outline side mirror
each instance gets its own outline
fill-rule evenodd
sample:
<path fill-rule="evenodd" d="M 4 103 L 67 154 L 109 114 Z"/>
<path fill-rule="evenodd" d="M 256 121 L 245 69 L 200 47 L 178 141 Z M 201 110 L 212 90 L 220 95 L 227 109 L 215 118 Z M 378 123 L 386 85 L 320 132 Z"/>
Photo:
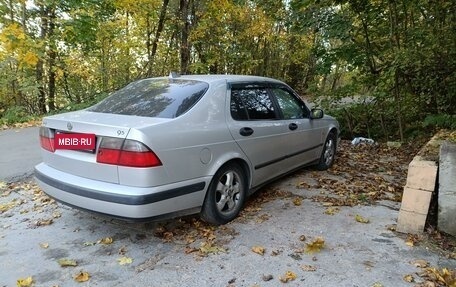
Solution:
<path fill-rule="evenodd" d="M 322 109 L 314 108 L 313 108 L 310 113 L 310 118 L 313 119 L 319 119 L 323 118 L 324 114 L 323 110 Z"/>

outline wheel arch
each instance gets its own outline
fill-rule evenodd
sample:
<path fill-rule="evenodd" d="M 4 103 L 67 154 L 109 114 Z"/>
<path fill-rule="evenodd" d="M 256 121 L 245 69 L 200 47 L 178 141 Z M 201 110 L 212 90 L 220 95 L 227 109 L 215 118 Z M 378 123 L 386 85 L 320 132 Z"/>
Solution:
<path fill-rule="evenodd" d="M 249 190 L 251 186 L 251 181 L 252 175 L 251 177 L 252 172 L 250 166 L 247 161 L 246 159 L 239 157 L 235 157 L 233 158 L 227 159 L 224 161 L 218 161 L 221 163 L 214 167 L 211 171 L 211 175 L 215 175 L 217 171 L 230 164 L 235 164 L 241 167 L 241 168 L 244 173 L 244 175 L 248 184 Z"/>
<path fill-rule="evenodd" d="M 205 221 L 214 224 L 224 224 L 234 219 L 239 213 L 245 201 L 249 194 L 251 178 L 248 163 L 244 159 L 240 158 L 232 158 L 219 165 L 215 171 L 209 184 L 206 190 L 206 192 L 200 213 L 201 218 Z M 212 185 L 214 184 L 214 180 L 218 180 L 218 173 L 225 170 L 229 170 L 234 168 L 238 170 L 241 169 L 242 175 L 240 175 L 244 177 L 243 181 L 245 182 L 245 189 L 243 193 L 242 200 L 238 207 L 234 207 L 236 210 L 228 212 L 235 212 L 234 214 L 228 215 L 222 215 L 220 210 L 216 211 L 219 208 L 213 206 L 213 200 L 216 200 L 215 196 L 215 192 L 212 192 Z"/>
<path fill-rule="evenodd" d="M 331 126 L 328 130 L 328 132 L 326 136 L 326 137 L 330 135 L 331 134 L 335 134 L 336 140 L 336 152 L 338 149 L 339 145 L 339 141 L 340 129 L 336 126 Z"/>

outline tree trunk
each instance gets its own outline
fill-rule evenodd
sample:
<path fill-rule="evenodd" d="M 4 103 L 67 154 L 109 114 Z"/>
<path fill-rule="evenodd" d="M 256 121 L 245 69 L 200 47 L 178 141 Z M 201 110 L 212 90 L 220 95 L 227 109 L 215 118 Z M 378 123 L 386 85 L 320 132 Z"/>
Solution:
<path fill-rule="evenodd" d="M 107 40 L 104 38 L 102 39 L 101 52 L 101 71 L 102 89 L 103 91 L 107 91 L 108 89 L 109 80 L 108 75 L 108 71 L 107 62 L 108 62 L 107 58 L 107 54 L 108 54 L 106 50 L 107 42 L 106 44 Z"/>
<path fill-rule="evenodd" d="M 373 75 L 377 75 L 379 72 L 376 65 L 373 54 L 371 41 L 369 36 L 368 25 L 368 24 L 364 18 L 361 14 L 358 14 L 361 20 L 363 31 L 365 43 L 365 50 L 366 56 L 368 59 L 368 66 L 370 70 Z"/>
<path fill-rule="evenodd" d="M 130 81 L 130 71 L 131 67 L 130 54 L 130 47 L 129 45 L 125 45 L 124 54 L 127 60 L 126 64 L 125 62 L 125 67 L 124 74 L 125 78 L 124 79 L 125 83 L 129 83 Z M 127 10 L 126 15 L 125 28 L 126 38 L 125 36 L 126 41 L 129 41 L 129 37 L 130 31 L 129 22 L 130 14 Z"/>
<path fill-rule="evenodd" d="M 403 126 L 402 109 L 402 105 L 400 96 L 399 83 L 399 78 L 397 70 L 395 73 L 394 92 L 394 96 L 397 109 L 396 111 L 400 138 L 401 142 L 404 142 Z"/>
<path fill-rule="evenodd" d="M 180 74 L 188 74 L 189 71 L 188 68 L 190 60 L 190 50 L 189 43 L 188 39 L 190 31 L 190 23 L 188 18 L 189 14 L 189 6 L 192 0 L 180 0 L 179 10 L 179 14 L 181 23 L 181 32 L 180 55 Z"/>
<path fill-rule="evenodd" d="M 169 1 L 170 0 L 164 0 L 161 8 L 158 25 L 156 31 L 155 30 L 154 40 L 152 44 L 151 56 L 149 60 L 149 71 L 148 76 L 152 76 L 152 68 L 154 64 L 154 60 L 157 49 L 160 36 L 163 30 L 166 18 L 166 14 Z"/>
<path fill-rule="evenodd" d="M 145 68 L 147 68 L 146 75 L 146 76 L 150 77 L 152 74 L 152 67 L 153 67 L 152 63 L 153 59 L 151 51 L 152 49 L 151 38 L 152 32 L 150 20 L 150 16 L 149 13 L 146 17 L 146 39 L 147 61 Z M 139 73 L 142 74 L 142 72 Z"/>
<path fill-rule="evenodd" d="M 44 61 L 40 58 L 38 61 L 36 68 L 36 79 L 38 86 L 38 105 L 40 113 L 46 113 L 46 95 L 44 81 Z M 48 12 L 46 7 L 40 6 L 41 27 L 40 36 L 40 40 L 44 41 L 47 35 L 48 27 Z"/>
<path fill-rule="evenodd" d="M 9 9 L 9 15 L 11 23 L 11 24 L 15 23 L 14 16 L 14 3 L 12 3 L 16 1 L 10 0 L 8 1 Z"/>
<path fill-rule="evenodd" d="M 49 18 L 48 16 L 49 22 L 48 36 L 49 42 L 48 59 L 48 100 L 49 110 L 52 111 L 56 109 L 55 101 L 56 79 L 55 65 L 57 53 L 56 50 L 56 46 L 53 37 L 54 37 L 55 23 L 56 16 L 55 11 L 55 6 L 50 9 Z"/>

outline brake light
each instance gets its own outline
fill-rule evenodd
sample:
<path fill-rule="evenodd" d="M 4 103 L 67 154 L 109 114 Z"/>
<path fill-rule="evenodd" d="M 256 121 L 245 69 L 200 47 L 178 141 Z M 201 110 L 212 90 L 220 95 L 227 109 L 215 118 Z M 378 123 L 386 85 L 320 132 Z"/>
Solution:
<path fill-rule="evenodd" d="M 161 166 L 162 164 L 159 158 L 146 146 L 138 141 L 104 137 L 100 144 L 97 155 L 97 162 L 101 163 L 134 167 L 150 167 Z"/>
<path fill-rule="evenodd" d="M 53 152 L 55 151 L 54 140 L 54 133 L 49 128 L 45 127 L 40 127 L 39 133 L 40 137 L 40 144 L 42 148 L 51 152 Z"/>

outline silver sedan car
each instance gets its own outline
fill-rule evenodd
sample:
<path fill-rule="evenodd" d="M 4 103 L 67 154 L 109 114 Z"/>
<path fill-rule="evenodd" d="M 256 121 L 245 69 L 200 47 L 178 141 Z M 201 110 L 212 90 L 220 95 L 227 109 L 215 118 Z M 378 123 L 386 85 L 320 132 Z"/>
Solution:
<path fill-rule="evenodd" d="M 134 82 L 115 92 L 101 102 L 84 110 L 45 117 L 40 132 L 43 161 L 35 167 L 35 177 L 42 188 L 48 195 L 65 204 L 82 209 L 131 220 L 145 220 L 199 213 L 205 221 L 215 224 L 224 224 L 237 217 L 247 197 L 262 186 L 281 176 L 307 165 L 315 165 L 320 171 L 329 168 L 333 163 L 337 148 L 339 125 L 335 119 L 323 113 L 322 109 L 312 109 L 285 83 L 271 78 L 235 75 L 197 75 L 181 76 L 171 75 L 167 77 L 145 79 Z"/>

